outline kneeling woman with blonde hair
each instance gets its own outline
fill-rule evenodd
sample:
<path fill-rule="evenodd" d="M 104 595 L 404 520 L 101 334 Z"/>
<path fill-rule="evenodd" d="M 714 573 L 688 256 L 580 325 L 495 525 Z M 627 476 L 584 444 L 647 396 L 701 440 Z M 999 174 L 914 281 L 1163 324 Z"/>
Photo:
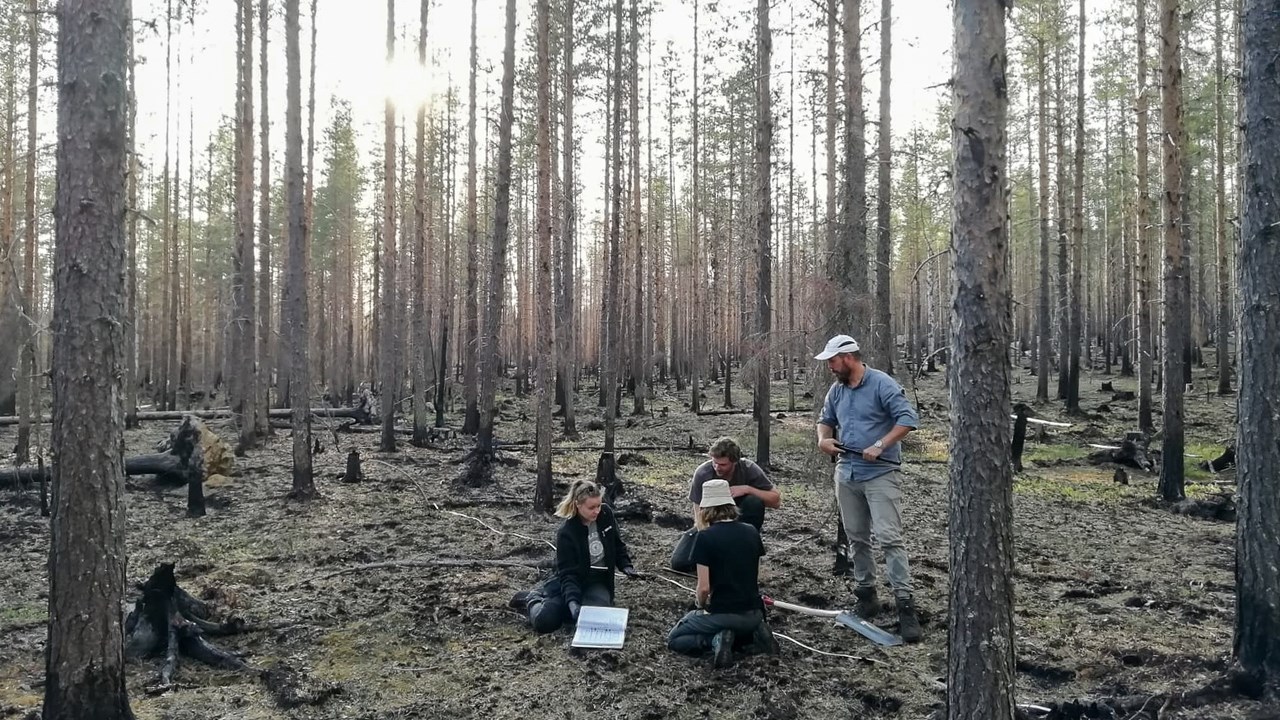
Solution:
<path fill-rule="evenodd" d="M 557 508 L 556 514 L 565 519 L 558 529 L 556 543 L 556 574 L 533 590 L 516 593 L 510 603 L 511 607 L 526 614 L 537 633 L 553 632 L 567 622 L 576 622 L 582 605 L 612 606 L 614 597 L 614 570 L 619 569 L 631 578 L 637 575 L 612 510 L 602 502 L 601 487 L 591 480 L 575 480 Z"/>
<path fill-rule="evenodd" d="M 715 479 L 705 482 L 695 522 L 698 532 L 694 541 L 692 556 L 697 572 L 697 604 L 700 609 L 689 612 L 670 631 L 667 644 L 671 650 L 685 654 L 698 655 L 709 650 L 713 652 L 715 667 L 726 667 L 731 663 L 735 639 L 750 637 L 756 652 L 777 653 L 777 644 L 764 617 L 764 610 L 758 586 L 759 559 L 766 553 L 759 534 L 753 526 L 738 520 L 738 510 L 726 480 Z"/>

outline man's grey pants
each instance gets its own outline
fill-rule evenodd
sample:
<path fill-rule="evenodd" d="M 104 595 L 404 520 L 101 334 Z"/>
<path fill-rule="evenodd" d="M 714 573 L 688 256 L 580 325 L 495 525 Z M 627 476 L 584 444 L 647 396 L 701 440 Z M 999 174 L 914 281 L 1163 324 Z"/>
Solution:
<path fill-rule="evenodd" d="M 895 470 L 868 481 L 856 482 L 849 479 L 851 468 L 843 464 L 837 466 L 835 474 L 835 489 L 843 525 L 853 547 L 853 573 L 857 588 L 875 587 L 875 569 L 871 538 L 873 531 L 885 555 L 888 579 L 896 597 L 911 596 L 913 591 L 911 582 L 908 556 L 902 542 L 902 523 L 900 511 L 902 475 Z"/>

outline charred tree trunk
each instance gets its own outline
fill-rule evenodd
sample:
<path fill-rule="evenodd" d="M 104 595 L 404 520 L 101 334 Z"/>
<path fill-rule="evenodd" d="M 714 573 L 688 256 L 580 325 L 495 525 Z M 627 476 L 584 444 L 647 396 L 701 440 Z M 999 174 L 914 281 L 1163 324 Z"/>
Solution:
<path fill-rule="evenodd" d="M 882 0 L 880 24 L 880 77 L 878 146 L 877 225 L 875 303 L 875 326 L 871 335 L 874 361 L 880 369 L 892 375 L 896 351 L 896 342 L 892 324 L 890 276 L 892 253 L 891 214 L 892 139 L 891 94 L 891 24 L 892 0 Z"/>
<path fill-rule="evenodd" d="M 952 287 L 951 352 L 948 364 L 951 408 L 967 421 L 951 425 L 949 593 L 947 711 L 948 720 L 1014 717 L 1015 705 L 1013 589 L 1012 478 L 1010 463 L 1010 370 L 1006 355 L 1011 335 L 1011 305 L 1007 287 L 1008 208 L 1006 190 L 1006 57 L 1004 7 L 999 3 L 959 0 L 953 4 L 954 44 L 952 147 L 954 156 L 952 246 L 955 263 Z"/>
<path fill-rule="evenodd" d="M 399 386 L 397 368 L 398 351 L 397 336 L 397 301 L 398 289 L 396 281 L 397 249 L 396 144 L 396 120 L 394 103 L 388 95 L 384 103 L 384 141 L 382 239 L 382 295 L 379 306 L 380 324 L 380 365 L 378 370 L 382 413 L 382 431 L 379 448 L 383 452 L 394 452 L 396 448 L 395 419 Z M 395 41 L 394 0 L 387 0 L 386 61 L 389 68 L 394 63 Z"/>
<path fill-rule="evenodd" d="M 516 0 L 506 0 L 506 25 L 503 58 L 502 92 L 498 128 L 498 151 L 495 185 L 495 203 L 489 277 L 480 358 L 480 394 L 479 398 L 480 420 L 476 443 L 467 471 L 467 478 L 471 484 L 488 483 L 495 456 L 496 393 L 498 381 L 502 374 L 502 358 L 499 345 L 499 335 L 502 306 L 505 297 L 511 190 L 512 156 L 512 129 L 514 110 L 514 55 L 516 12 Z"/>
<path fill-rule="evenodd" d="M 1280 161 L 1276 156 L 1280 135 L 1275 119 L 1280 116 L 1280 93 L 1275 82 L 1275 53 L 1280 44 L 1280 9 L 1275 2 L 1247 0 L 1242 18 L 1242 164 L 1245 168 L 1238 267 L 1238 285 L 1244 306 L 1240 319 L 1240 393 L 1237 437 L 1239 494 L 1236 579 L 1237 599 L 1234 651 L 1244 669 L 1274 689 L 1280 688 L 1280 580 L 1280 487 L 1275 474 L 1280 467 L 1279 426 L 1275 400 L 1280 396 L 1280 309 L 1274 300 L 1280 291 L 1280 217 Z"/>
<path fill-rule="evenodd" d="M 259 249 L 257 341 L 260 373 L 258 392 L 258 433 L 264 436 L 271 433 L 268 415 L 272 382 L 272 373 L 275 367 L 274 335 L 271 328 L 273 291 L 272 282 L 272 263 L 270 175 L 270 121 L 268 99 L 268 60 L 269 0 L 259 0 L 259 12 L 260 116 L 259 141 L 261 149 L 261 162 L 259 184 Z M 191 307 L 187 308 L 187 317 L 190 317 Z"/>
<path fill-rule="evenodd" d="M 429 316 L 426 306 L 426 258 L 431 210 L 426 185 L 427 150 L 426 145 L 426 101 L 422 100 L 416 109 L 414 187 L 414 248 L 412 266 L 412 340 L 411 344 L 413 403 L 413 425 L 412 444 L 419 447 L 426 445 L 428 428 L 427 397 L 428 374 L 426 362 L 430 353 L 430 341 L 428 323 Z M 427 67 L 427 31 L 429 12 L 429 0 L 421 0 L 418 42 L 418 62 L 421 67 Z"/>
<path fill-rule="evenodd" d="M 304 181 L 302 163 L 300 39 L 299 34 L 299 0 L 285 0 L 286 44 L 286 185 L 288 221 L 288 247 L 283 306 L 285 355 L 288 359 L 291 414 L 292 454 L 292 498 L 304 500 L 316 497 L 311 451 L 310 363 L 308 351 L 310 313 L 307 282 L 307 271 L 310 253 L 310 240 L 304 204 Z M 312 24 L 316 6 L 312 3 Z"/>
<path fill-rule="evenodd" d="M 235 201 L 236 244 L 232 269 L 234 316 L 232 324 L 232 375 L 235 392 L 229 394 L 235 412 L 238 430 L 237 455 L 257 446 L 256 398 L 256 315 L 255 310 L 254 267 L 253 167 L 254 163 L 252 59 L 253 29 L 252 0 L 238 0 L 238 20 L 240 42 L 238 48 L 239 70 L 236 134 Z"/>
<path fill-rule="evenodd" d="M 61 0 L 59 5 L 57 78 L 58 112 L 53 289 L 53 363 L 51 369 L 54 417 L 50 443 L 58 464 L 54 467 L 43 719 L 48 720 L 132 720 L 126 692 L 121 607 L 124 592 L 126 520 L 123 496 L 123 415 L 119 406 L 124 375 L 126 246 L 125 241 L 127 142 L 126 82 L 131 16 L 129 0 Z"/>
<path fill-rule="evenodd" d="M 1228 221 L 1225 188 L 1225 161 L 1226 123 L 1224 105 L 1226 78 L 1223 60 L 1223 26 L 1221 0 L 1214 0 L 1214 49 L 1215 61 L 1214 128 L 1215 135 L 1214 150 L 1215 221 L 1214 228 L 1217 263 L 1216 273 L 1217 283 L 1217 316 L 1215 340 L 1217 369 L 1217 391 L 1220 396 L 1232 393 L 1230 356 L 1228 351 L 1233 324 L 1227 225 Z"/>
<path fill-rule="evenodd" d="M 1075 137 L 1072 236 L 1071 300 L 1070 309 L 1069 348 L 1070 353 L 1067 383 L 1066 408 L 1068 412 L 1080 412 L 1081 341 L 1083 329 L 1082 312 L 1082 269 L 1084 261 L 1084 244 L 1085 240 L 1083 191 L 1084 187 L 1084 164 L 1087 142 L 1085 134 L 1084 115 L 1086 99 L 1084 89 L 1085 69 L 1085 0 L 1079 0 L 1078 29 L 1077 82 L 1075 124 Z"/>
<path fill-rule="evenodd" d="M 1136 224 L 1137 260 L 1136 273 L 1137 297 L 1139 373 L 1139 428 L 1150 435 L 1154 430 L 1152 403 L 1152 382 L 1154 355 L 1154 340 L 1150 257 L 1151 235 L 1149 180 L 1149 149 L 1147 79 L 1146 12 L 1147 0 L 1137 0 L 1137 105 L 1136 109 L 1137 213 Z"/>
<path fill-rule="evenodd" d="M 550 47 L 550 0 L 538 0 L 536 5 L 537 121 L 536 135 L 537 167 L 537 243 L 535 261 L 535 296 L 537 360 L 536 405 L 536 437 L 537 477 L 534 500 L 535 510 L 551 511 L 554 493 L 551 462 L 552 410 L 555 354 L 554 349 L 554 328 L 551 286 L 551 170 Z"/>
<path fill-rule="evenodd" d="M 559 285 L 556 325 L 559 338 L 557 353 L 559 384 L 562 389 L 561 405 L 565 438 L 577 439 L 575 402 L 576 398 L 577 353 L 575 268 L 577 252 L 575 238 L 576 209 L 575 194 L 574 153 L 575 144 L 574 129 L 574 28 L 573 19 L 575 0 L 565 0 L 562 42 L 564 46 L 563 89 L 563 209 L 559 251 L 557 258 Z"/>
<path fill-rule="evenodd" d="M 1050 301 L 1050 275 L 1049 270 L 1050 248 L 1048 154 L 1047 82 L 1045 41 L 1043 37 L 1037 37 L 1038 113 L 1038 171 L 1039 219 L 1039 286 L 1037 312 L 1038 337 L 1036 350 L 1037 360 L 1037 382 L 1036 401 L 1042 403 L 1049 401 L 1048 388 L 1050 370 L 1051 326 Z"/>
<path fill-rule="evenodd" d="M 1174 501 L 1184 499 L 1184 378 L 1189 325 L 1186 260 L 1183 245 L 1183 158 L 1184 148 L 1180 19 L 1179 0 L 1161 0 L 1161 29 L 1164 210 L 1164 269 L 1165 323 L 1162 463 L 1160 471 L 1160 493 L 1164 499 Z"/>
<path fill-rule="evenodd" d="M 476 74 L 478 70 L 476 30 L 477 16 L 477 0 L 471 0 L 471 15 L 468 140 L 467 229 L 467 260 L 464 304 L 465 326 L 464 340 L 461 347 L 464 367 L 463 390 L 465 405 L 463 433 L 474 434 L 479 430 L 478 390 L 479 386 L 478 364 L 480 356 L 478 308 L 478 273 L 479 253 L 477 225 L 477 204 L 476 121 L 477 103 Z"/>
<path fill-rule="evenodd" d="M 757 424 L 757 440 L 756 461 L 761 467 L 770 468 L 771 397 L 772 287 L 772 220 L 771 155 L 773 143 L 773 124 L 770 81 L 772 50 L 772 37 L 769 22 L 769 0 L 759 0 L 757 14 L 757 86 L 756 90 L 757 118 L 755 158 L 758 188 L 757 203 L 757 253 L 758 267 L 756 323 L 758 330 L 758 348 L 756 354 L 755 409 Z"/>

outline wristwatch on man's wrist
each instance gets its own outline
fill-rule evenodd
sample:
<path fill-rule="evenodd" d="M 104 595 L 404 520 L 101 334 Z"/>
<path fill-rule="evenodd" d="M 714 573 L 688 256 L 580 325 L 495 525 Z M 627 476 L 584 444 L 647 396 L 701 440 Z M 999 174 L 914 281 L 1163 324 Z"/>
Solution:
<path fill-rule="evenodd" d="M 878 449 L 882 449 L 884 446 L 884 444 L 882 440 L 878 440 L 874 442 L 874 447 Z"/>

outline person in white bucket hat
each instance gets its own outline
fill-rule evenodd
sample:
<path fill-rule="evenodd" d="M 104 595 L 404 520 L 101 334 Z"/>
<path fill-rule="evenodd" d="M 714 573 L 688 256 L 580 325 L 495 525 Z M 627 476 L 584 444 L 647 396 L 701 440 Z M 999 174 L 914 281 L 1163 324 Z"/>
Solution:
<path fill-rule="evenodd" d="M 894 593 L 899 617 L 899 633 L 906 642 L 919 642 L 922 634 L 913 595 L 908 556 L 904 546 L 901 511 L 902 485 L 900 441 L 918 425 L 918 417 L 900 385 L 888 374 L 865 365 L 856 339 L 843 334 L 832 337 L 814 359 L 825 360 L 835 379 L 826 396 L 816 428 L 819 450 L 838 459 L 835 472 L 835 484 L 842 525 L 852 544 L 857 615 L 869 620 L 879 612 L 871 534 L 875 535 L 885 555 L 888 579 Z"/>
<path fill-rule="evenodd" d="M 739 511 L 727 480 L 716 478 L 703 484 L 695 525 L 698 529 L 693 546 L 693 557 L 697 573 L 697 609 L 686 614 L 671 630 L 668 637 L 668 648 L 692 656 L 711 650 L 715 668 L 731 665 L 736 638 L 750 638 L 755 652 L 775 654 L 779 648 L 765 617 L 758 585 L 759 561 L 766 551 L 754 526 L 738 521 Z"/>

